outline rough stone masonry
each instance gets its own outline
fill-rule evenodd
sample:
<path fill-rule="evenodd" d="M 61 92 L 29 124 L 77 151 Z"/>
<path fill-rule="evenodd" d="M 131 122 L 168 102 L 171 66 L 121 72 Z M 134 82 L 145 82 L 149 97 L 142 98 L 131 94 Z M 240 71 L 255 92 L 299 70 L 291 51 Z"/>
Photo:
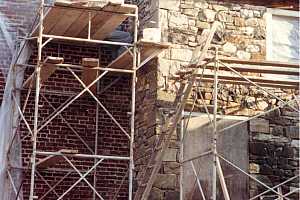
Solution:
<path fill-rule="evenodd" d="M 192 57 L 193 49 L 202 42 L 200 36 L 203 30 L 209 29 L 215 20 L 222 22 L 225 26 L 222 31 L 218 31 L 213 40 L 213 44 L 219 48 L 221 56 L 249 60 L 264 60 L 266 56 L 266 21 L 264 17 L 267 9 L 256 1 L 234 3 L 230 1 L 180 0 L 145 0 L 140 5 L 140 18 L 141 28 L 149 27 L 160 28 L 162 41 L 172 43 L 172 47 L 160 55 L 158 59 L 152 62 L 140 72 L 138 87 L 138 106 L 136 140 L 136 160 L 137 180 L 138 184 L 140 179 L 139 172 L 147 163 L 151 150 L 161 131 L 165 114 L 174 108 L 169 105 L 175 97 L 177 83 L 171 79 L 178 71 L 183 70 Z M 249 172 L 269 186 L 273 186 L 299 173 L 299 127 L 298 114 L 287 108 L 283 108 L 268 115 L 248 123 L 249 141 L 249 154 Z M 218 113 L 237 116 L 252 116 L 282 104 L 276 98 L 272 98 L 265 92 L 258 91 L 257 87 L 226 84 L 220 84 L 218 98 Z M 176 133 L 166 155 L 162 166 L 151 193 L 150 199 L 179 199 L 179 133 Z M 191 96 L 197 98 L 194 111 L 206 112 L 200 98 L 200 92 L 210 111 L 212 110 L 213 86 L 208 83 L 200 83 Z M 284 100 L 291 100 L 294 94 L 298 96 L 298 91 L 292 90 L 271 89 L 270 91 Z M 249 197 L 254 196 L 263 191 L 264 187 L 250 180 L 249 187 Z M 284 192 L 289 192 L 299 187 L 299 179 L 295 179 L 283 188 Z M 289 198 L 298 199 L 299 194 Z M 209 56 L 215 53 L 209 50 Z M 186 109 L 190 109 L 192 104 L 189 104 Z"/>

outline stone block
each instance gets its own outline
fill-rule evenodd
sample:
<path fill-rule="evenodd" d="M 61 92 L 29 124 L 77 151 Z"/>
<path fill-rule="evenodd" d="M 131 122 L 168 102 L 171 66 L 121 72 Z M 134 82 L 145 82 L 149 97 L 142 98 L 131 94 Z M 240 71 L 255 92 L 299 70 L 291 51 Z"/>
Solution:
<path fill-rule="evenodd" d="M 169 174 L 179 174 L 180 170 L 180 164 L 177 162 L 165 162 L 163 165 L 163 167 L 164 173 Z"/>
<path fill-rule="evenodd" d="M 285 127 L 285 133 L 286 137 L 293 139 L 300 139 L 299 130 L 299 126 L 287 126 L 289 127 Z"/>
<path fill-rule="evenodd" d="M 270 130 L 269 121 L 264 119 L 253 119 L 255 120 L 250 120 L 250 131 L 253 132 L 266 133 L 270 133 Z"/>
<path fill-rule="evenodd" d="M 216 5 L 212 5 L 213 10 L 218 11 L 216 12 L 221 11 L 228 11 L 229 8 L 222 5 L 218 5 L 214 4 Z"/>
<path fill-rule="evenodd" d="M 259 21 L 258 18 L 250 18 L 245 21 L 245 25 L 248 26 L 255 27 L 259 25 Z"/>
<path fill-rule="evenodd" d="M 164 192 L 158 188 L 154 187 L 151 189 L 150 195 L 148 199 L 151 200 L 163 200 L 164 198 Z"/>
<path fill-rule="evenodd" d="M 161 189 L 168 189 L 172 190 L 173 188 L 173 191 L 176 187 L 176 184 L 177 178 L 175 174 L 158 174 L 155 181 L 154 182 L 153 186 Z"/>
<path fill-rule="evenodd" d="M 180 0 L 162 0 L 164 1 L 159 1 L 159 7 L 164 9 L 171 10 L 179 11 L 180 5 Z"/>
<path fill-rule="evenodd" d="M 235 26 L 244 27 L 245 25 L 245 19 L 244 18 L 236 17 L 234 19 L 234 24 Z"/>
<path fill-rule="evenodd" d="M 212 10 L 208 9 L 203 9 L 202 11 L 201 9 L 198 15 L 198 18 L 200 21 L 213 22 L 215 19 L 216 12 Z"/>
<path fill-rule="evenodd" d="M 245 51 L 240 50 L 238 51 L 237 52 L 237 56 L 239 59 L 246 60 L 250 60 L 251 58 L 251 54 L 250 53 Z"/>
<path fill-rule="evenodd" d="M 184 48 L 178 49 L 175 48 L 171 49 L 171 59 L 172 59 L 176 60 L 181 61 L 189 62 L 192 58 L 193 53 L 192 50 L 188 49 L 182 49 Z"/>
<path fill-rule="evenodd" d="M 223 51 L 226 53 L 235 54 L 237 50 L 237 46 L 235 44 L 228 42 L 224 44 L 223 47 Z"/>
<path fill-rule="evenodd" d="M 249 166 L 249 173 L 254 174 L 259 174 L 260 172 L 260 168 L 258 164 L 254 163 L 250 163 Z"/>
<path fill-rule="evenodd" d="M 246 48 L 246 52 L 252 53 L 256 53 L 260 52 L 260 46 L 259 45 L 255 45 L 251 44 L 253 45 L 248 45 Z"/>
<path fill-rule="evenodd" d="M 210 29 L 210 24 L 207 22 L 197 21 L 196 23 L 196 27 L 200 29 Z"/>
<path fill-rule="evenodd" d="M 168 148 L 165 153 L 163 157 L 163 161 L 174 162 L 175 162 L 177 158 L 177 154 L 178 150 L 176 149 L 174 149 Z"/>
<path fill-rule="evenodd" d="M 180 198 L 180 193 L 177 191 L 166 191 L 165 194 L 165 198 L 163 199 L 168 200 L 179 200 Z"/>
<path fill-rule="evenodd" d="M 196 17 L 198 15 L 199 9 L 193 8 L 187 8 L 183 9 L 182 13 L 189 16 Z"/>
<path fill-rule="evenodd" d="M 271 133 L 274 135 L 278 136 L 283 135 L 284 131 L 284 128 L 281 126 L 275 126 L 273 127 L 272 128 Z"/>
<path fill-rule="evenodd" d="M 210 6 L 209 5 L 206 1 L 198 1 L 194 3 L 194 7 L 202 9 L 206 9 Z"/>
<path fill-rule="evenodd" d="M 169 27 L 174 28 L 183 29 L 187 29 L 188 27 L 189 20 L 187 16 L 183 14 L 179 13 L 181 12 L 170 11 L 169 14 Z"/>
<path fill-rule="evenodd" d="M 260 142 L 251 142 L 249 145 L 249 152 L 252 154 L 260 156 L 267 156 L 268 152 L 266 143 Z"/>
<path fill-rule="evenodd" d="M 292 147 L 297 148 L 299 149 L 300 147 L 300 140 L 292 140 L 291 145 Z"/>

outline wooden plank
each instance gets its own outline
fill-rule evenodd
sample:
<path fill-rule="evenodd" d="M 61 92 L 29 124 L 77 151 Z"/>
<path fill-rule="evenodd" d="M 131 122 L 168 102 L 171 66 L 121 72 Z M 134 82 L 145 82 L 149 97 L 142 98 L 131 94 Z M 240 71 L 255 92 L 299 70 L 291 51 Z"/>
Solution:
<path fill-rule="evenodd" d="M 38 163 L 37 161 L 36 167 L 39 168 L 48 168 L 57 164 L 63 161 L 65 159 L 62 156 L 58 155 L 51 155 L 43 159 L 41 159 Z M 77 154 L 78 152 L 78 150 L 71 150 L 63 149 L 59 151 L 58 152 L 58 153 L 67 154 Z"/>
<path fill-rule="evenodd" d="M 148 41 L 139 41 L 138 44 L 141 50 L 141 62 L 142 62 L 154 53 L 160 50 L 162 51 L 170 47 L 170 44 L 168 43 L 156 43 Z M 133 64 L 133 60 L 132 56 L 129 52 L 128 50 L 124 52 L 119 56 L 119 57 L 110 64 L 107 66 L 111 68 L 132 69 Z"/>
<path fill-rule="evenodd" d="M 82 64 L 84 67 L 81 79 L 84 83 L 87 86 L 93 82 L 97 77 L 99 73 L 99 69 L 93 69 L 91 68 L 98 67 L 99 67 L 99 59 L 91 58 L 83 58 L 82 60 Z M 90 90 L 94 93 L 96 93 L 97 89 L 97 85 L 96 83 L 90 87 Z"/>
<path fill-rule="evenodd" d="M 228 66 L 235 70 L 239 72 L 248 72 L 264 74 L 273 74 L 286 75 L 299 76 L 299 69 L 295 68 L 290 68 L 284 67 L 286 68 L 267 66 L 257 66 L 251 65 L 245 66 L 238 64 L 228 64 Z M 228 71 L 232 71 L 226 67 L 222 65 L 219 65 L 219 69 L 221 70 Z M 206 68 L 209 69 L 214 69 L 214 66 L 212 65 L 207 65 Z M 195 67 L 193 66 L 192 66 L 187 67 L 192 69 Z"/>
<path fill-rule="evenodd" d="M 103 39 L 105 38 L 117 28 L 127 17 L 128 16 L 120 15 L 119 15 L 115 13 L 110 13 L 112 14 L 109 18 L 105 19 L 103 19 L 101 26 L 102 27 L 95 30 L 97 31 L 93 32 L 92 38 L 95 39 Z M 120 6 L 107 6 L 103 9 L 105 10 L 115 12 L 122 12 L 122 6 L 118 5 Z"/>
<path fill-rule="evenodd" d="M 293 85 L 297 87 L 299 87 L 299 81 L 297 80 L 293 80 L 283 79 L 279 78 L 275 79 L 263 77 L 243 76 L 254 82 L 259 83 L 263 83 L 278 84 Z M 246 80 L 240 77 L 239 77 L 232 75 L 233 76 L 227 75 L 218 75 L 218 76 L 220 79 L 236 81 L 246 81 Z M 212 78 L 213 80 L 214 75 L 212 74 L 204 74 L 203 77 L 208 78 Z M 222 73 L 221 71 L 220 73 Z M 199 76 L 201 76 L 200 74 Z"/>
<path fill-rule="evenodd" d="M 297 89 L 299 88 L 294 85 L 277 84 L 265 83 L 257 83 L 259 86 L 264 87 L 274 88 L 289 89 Z M 246 86 L 252 85 L 247 81 L 239 81 L 229 80 L 219 79 L 219 83 L 227 84 L 242 85 L 248 85 Z M 207 78 L 203 78 L 202 81 L 202 82 L 206 82 L 213 83 L 214 81 L 214 79 Z"/>
<path fill-rule="evenodd" d="M 64 59 L 60 57 L 54 57 L 48 56 L 45 60 L 41 67 L 40 76 L 40 83 L 41 85 L 55 72 L 57 68 L 56 64 L 60 64 L 63 63 Z M 30 85 L 34 78 L 35 74 L 34 73 L 24 82 L 23 87 L 28 88 L 30 87 Z M 32 84 L 33 89 L 35 86 L 34 81 Z"/>
<path fill-rule="evenodd" d="M 65 9 L 57 7 L 53 7 L 55 8 L 49 8 L 49 9 L 45 15 L 43 23 L 44 28 L 43 32 L 44 34 L 48 34 L 59 20 L 63 17 Z M 33 32 L 32 36 L 36 36 L 38 35 L 38 31 L 39 23 L 35 28 Z"/>
<path fill-rule="evenodd" d="M 291 63 L 275 61 L 257 60 L 245 60 L 230 58 L 220 58 L 220 61 L 224 62 L 224 63 L 239 64 L 255 65 L 260 66 L 265 66 L 280 67 L 295 68 L 299 69 L 300 66 L 299 63 Z"/>
<path fill-rule="evenodd" d="M 74 21 L 70 27 L 66 30 L 65 35 L 71 37 L 80 37 L 79 34 L 85 30 L 86 34 L 82 36 L 82 38 L 86 38 L 88 37 L 87 32 L 88 34 L 88 23 L 89 13 L 84 11 L 83 11 L 76 21 Z M 91 16 L 92 18 L 96 15 L 95 14 L 94 12 L 91 12 Z M 92 25 L 93 27 L 93 22 Z"/>
<path fill-rule="evenodd" d="M 65 33 L 72 24 L 77 21 L 80 16 L 81 16 L 82 12 L 83 11 L 79 10 L 65 9 L 63 17 L 60 18 L 52 29 L 51 28 L 50 34 L 54 35 L 58 35 L 61 36 L 65 34 Z"/>
<path fill-rule="evenodd" d="M 93 35 L 100 29 L 101 31 L 102 29 L 102 27 L 106 20 L 107 22 L 109 19 L 113 14 L 114 13 L 106 12 L 96 12 L 96 14 L 95 12 L 91 21 L 91 38 L 94 39 L 95 39 Z M 77 33 L 76 37 L 87 38 L 88 36 L 88 23 L 87 23 L 86 23 L 84 28 L 78 33 Z M 87 17 L 86 21 L 88 22 L 88 17 Z M 100 39 L 105 39 L 103 38 L 102 38 Z M 88 14 L 86 15 L 88 16 Z"/>

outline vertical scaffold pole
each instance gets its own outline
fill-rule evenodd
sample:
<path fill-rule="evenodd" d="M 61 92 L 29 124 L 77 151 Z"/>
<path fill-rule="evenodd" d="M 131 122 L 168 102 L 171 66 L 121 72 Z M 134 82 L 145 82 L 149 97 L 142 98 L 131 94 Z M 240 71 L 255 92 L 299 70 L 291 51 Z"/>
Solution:
<path fill-rule="evenodd" d="M 182 119 L 180 125 L 180 164 L 181 162 L 180 167 L 180 182 L 179 180 L 180 188 L 180 200 L 181 200 L 185 199 L 183 197 L 183 176 L 184 170 L 183 165 L 184 153 L 184 145 L 183 143 L 184 139 L 183 141 L 184 135 L 184 110 L 182 113 Z"/>
<path fill-rule="evenodd" d="M 32 140 L 33 144 L 33 150 L 31 160 L 32 166 L 31 173 L 30 194 L 29 199 L 32 200 L 34 199 L 34 192 L 35 172 L 37 144 L 38 124 L 38 114 L 39 112 L 38 107 L 39 103 L 40 83 L 40 72 L 42 61 L 42 45 L 43 31 L 44 5 L 44 0 L 41 0 L 40 4 L 39 13 L 40 17 L 39 28 L 39 33 L 37 41 L 38 47 L 38 56 L 36 68 L 36 91 L 35 98 L 34 119 L 34 128 Z"/>
<path fill-rule="evenodd" d="M 213 139 L 212 143 L 213 159 L 213 168 L 212 187 L 212 199 L 215 200 L 217 199 L 217 165 L 216 160 L 217 162 L 217 109 L 218 103 L 217 105 L 218 95 L 218 61 L 217 63 L 218 57 L 218 50 L 216 47 L 215 52 L 215 57 L 214 76 L 214 92 L 213 99 L 214 97 L 213 116 Z"/>
<path fill-rule="evenodd" d="M 131 200 L 133 199 L 133 180 L 134 160 L 134 156 L 133 149 L 134 143 L 135 123 L 135 101 L 136 93 L 135 95 L 136 89 L 136 71 L 137 67 L 139 64 L 140 56 L 138 50 L 137 44 L 138 30 L 138 8 L 136 8 L 133 26 L 134 26 L 134 35 L 133 60 L 133 64 L 132 83 L 132 88 L 131 107 L 131 113 L 130 138 L 130 154 L 129 173 L 129 192 L 128 199 Z"/>

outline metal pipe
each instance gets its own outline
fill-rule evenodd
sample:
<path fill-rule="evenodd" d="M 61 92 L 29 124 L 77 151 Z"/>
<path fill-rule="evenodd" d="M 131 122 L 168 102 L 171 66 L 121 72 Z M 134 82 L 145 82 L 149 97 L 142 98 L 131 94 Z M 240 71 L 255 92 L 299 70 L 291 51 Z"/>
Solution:
<path fill-rule="evenodd" d="M 87 91 L 95 100 L 101 107 L 112 120 L 121 130 L 130 140 L 130 137 L 128 133 L 126 131 L 121 125 L 113 116 L 105 107 L 98 99 L 90 90 L 73 71 L 69 68 L 67 68 L 80 83 L 83 87 L 87 89 Z"/>
<path fill-rule="evenodd" d="M 258 183 L 259 183 L 266 188 L 273 192 L 282 197 L 285 197 L 279 193 L 275 190 L 270 187 L 253 176 L 243 170 L 228 160 L 223 157 L 222 155 L 218 154 L 219 159 L 220 158 L 233 167 L 247 176 Z"/>
<path fill-rule="evenodd" d="M 42 61 L 42 47 L 43 43 L 42 38 L 43 40 L 42 34 L 43 36 L 43 30 L 44 6 L 44 0 L 41 0 L 40 9 L 40 17 L 39 34 L 37 42 L 38 42 L 38 54 L 36 70 L 36 93 L 35 98 L 34 117 L 34 121 L 33 142 L 33 150 L 31 159 L 32 165 L 31 176 L 30 187 L 30 191 L 29 200 L 33 200 L 34 198 L 34 189 L 35 175 L 36 159 L 37 143 L 38 125 L 38 118 L 39 110 L 38 108 L 39 104 L 39 100 L 40 80 L 40 73 Z"/>
<path fill-rule="evenodd" d="M 7 168 L 7 173 L 12 186 L 15 193 L 15 196 L 16 194 L 17 198 L 19 200 L 20 200 L 19 195 L 18 197 L 17 194 L 18 195 L 18 192 L 14 183 L 13 179 L 9 170 Z"/>
<path fill-rule="evenodd" d="M 71 125 L 63 116 L 62 114 L 59 114 L 60 117 L 65 124 L 66 122 L 66 124 L 70 129 L 81 141 L 91 153 L 95 153 L 94 152 L 84 140 L 80 135 Z M 55 108 L 43 94 L 40 95 L 43 97 L 53 110 L 55 110 Z"/>
<path fill-rule="evenodd" d="M 37 171 L 36 172 L 36 173 L 44 182 L 47 186 L 51 189 L 52 187 L 44 177 Z M 57 197 L 59 197 L 59 196 L 55 190 L 53 189 L 50 191 L 54 191 L 53 192 Z"/>
<path fill-rule="evenodd" d="M 55 182 L 57 183 L 53 186 L 40 198 L 38 199 L 40 200 L 44 199 L 53 189 L 54 191 L 54 188 L 58 186 L 62 181 L 64 181 L 65 178 L 69 176 L 72 172 L 69 172 L 57 182 Z"/>
<path fill-rule="evenodd" d="M 91 12 L 88 12 L 88 40 L 92 39 L 91 38 Z"/>
<path fill-rule="evenodd" d="M 100 104 L 96 103 L 96 120 L 95 127 L 96 125 L 95 135 L 95 139 L 94 146 L 95 144 L 94 150 L 94 154 L 97 155 L 98 153 L 98 141 L 99 127 L 98 129 L 99 123 L 99 105 Z M 93 185 L 95 189 L 96 188 L 97 182 L 97 170 L 94 170 L 94 181 Z M 97 88 L 96 89 L 98 95 L 100 88 L 100 83 L 98 80 L 97 84 Z M 97 193 L 93 192 L 93 200 L 97 199 L 96 198 L 96 194 Z M 97 161 L 97 159 L 95 159 L 94 163 L 98 162 Z M 97 76 L 99 75 L 97 71 Z"/>
<path fill-rule="evenodd" d="M 20 107 L 17 102 L 16 98 L 14 94 L 12 94 L 13 98 L 14 101 L 18 111 L 28 130 L 31 135 L 33 136 L 33 133 L 30 126 L 25 118 L 25 116 L 24 116 L 22 111 Z"/>
<path fill-rule="evenodd" d="M 99 159 L 114 160 L 128 160 L 131 158 L 129 157 L 113 156 L 96 155 L 84 154 L 65 154 L 58 152 L 52 152 L 40 151 L 35 152 L 39 155 L 50 156 L 48 155 L 62 156 L 73 157 L 82 158 L 86 158 L 95 159 L 95 158 Z"/>
<path fill-rule="evenodd" d="M 133 44 L 128 43 L 116 42 L 100 40 L 87 39 L 83 38 L 76 38 L 72 37 L 62 36 L 53 35 L 43 34 L 44 39 L 45 38 L 49 38 L 63 40 L 76 41 L 81 42 L 85 42 L 99 44 L 115 45 L 118 46 L 133 46 Z"/>
<path fill-rule="evenodd" d="M 83 94 L 93 85 L 104 76 L 109 72 L 107 71 L 105 72 L 104 72 L 98 77 L 90 84 L 85 88 L 69 102 L 62 108 L 58 111 L 48 120 L 37 130 L 39 131 L 49 124 L 53 119 L 63 111 L 71 104 Z"/>
<path fill-rule="evenodd" d="M 133 71 L 134 71 L 132 75 L 132 88 L 131 105 L 131 109 L 130 130 L 130 153 L 129 151 L 130 156 L 128 182 L 129 180 L 128 195 L 128 199 L 131 200 L 133 199 L 133 180 L 134 160 L 134 149 L 135 119 L 135 108 L 136 88 L 136 80 L 137 82 L 136 72 L 137 68 L 140 63 L 140 52 L 137 46 L 138 34 L 138 27 L 139 23 L 138 16 L 138 9 L 137 6 L 135 10 L 134 25 L 134 34 L 133 61 Z"/>
<path fill-rule="evenodd" d="M 200 158 L 204 156 L 206 156 L 214 152 L 211 150 L 208 151 L 203 153 L 202 153 L 189 159 L 187 159 L 181 162 L 181 164 L 185 164 L 184 163 L 192 161 Z"/>
<path fill-rule="evenodd" d="M 92 168 L 91 168 L 84 174 L 81 173 L 73 164 L 66 156 L 63 156 L 64 158 L 70 165 L 80 176 L 80 178 L 66 191 L 56 200 L 60 200 L 69 192 L 80 182 L 83 180 L 88 184 L 88 185 L 96 194 L 101 200 L 105 200 L 103 198 L 89 182 L 90 181 L 88 181 L 84 178 L 95 169 L 104 159 L 99 160 L 96 164 L 94 164 Z"/>
<path fill-rule="evenodd" d="M 288 199 L 287 196 L 288 196 L 298 191 L 300 191 L 300 188 L 297 188 L 287 193 L 282 196 L 283 198 Z M 274 199 L 277 200 L 279 200 L 279 198 Z"/>
<path fill-rule="evenodd" d="M 217 170 L 219 177 L 220 182 L 222 189 L 224 197 L 225 200 L 230 200 L 229 194 L 228 191 L 225 180 L 221 166 L 220 162 L 218 156 L 216 161 L 217 163 Z"/>
<path fill-rule="evenodd" d="M 193 161 L 190 161 L 194 174 L 196 178 L 200 193 L 203 200 L 206 200 L 202 187 L 201 183 L 197 174 L 195 167 L 193 163 Z"/>
<path fill-rule="evenodd" d="M 184 146 L 183 142 L 184 132 L 184 110 L 182 113 L 182 119 L 180 123 L 180 157 L 179 162 L 181 163 L 183 163 L 184 157 Z M 180 188 L 180 200 L 183 200 L 184 199 L 183 194 L 183 177 L 184 169 L 182 164 L 180 166 L 180 182 L 179 180 Z"/>
<path fill-rule="evenodd" d="M 213 165 L 212 184 L 212 199 L 215 200 L 217 199 L 217 177 L 216 179 L 217 173 L 217 112 L 218 106 L 217 102 L 218 98 L 218 50 L 216 47 L 215 55 L 216 57 L 215 58 L 214 77 L 214 95 L 213 100 L 214 104 L 213 111 L 213 139 L 212 143 L 213 159 Z"/>
<path fill-rule="evenodd" d="M 276 189 L 276 188 L 281 186 L 293 180 L 294 180 L 294 179 L 299 177 L 299 175 L 297 175 L 293 177 L 277 185 L 273 187 L 272 188 L 272 189 Z M 269 189 L 265 191 L 249 199 L 249 200 L 253 200 L 269 192 L 270 190 Z"/>
<path fill-rule="evenodd" d="M 122 73 L 133 73 L 133 70 L 119 69 L 107 67 L 93 67 L 88 69 L 93 69 L 103 71 L 115 72 Z M 59 70 L 63 70 L 66 71 L 66 69 L 63 69 L 67 67 L 68 67 L 76 69 L 80 69 L 81 70 L 87 68 L 81 65 L 77 65 L 71 64 L 62 63 L 64 64 L 50 64 L 57 67 L 61 67 L 57 69 Z M 35 65 L 25 64 L 16 64 L 16 66 L 35 67 L 33 66 Z"/>

